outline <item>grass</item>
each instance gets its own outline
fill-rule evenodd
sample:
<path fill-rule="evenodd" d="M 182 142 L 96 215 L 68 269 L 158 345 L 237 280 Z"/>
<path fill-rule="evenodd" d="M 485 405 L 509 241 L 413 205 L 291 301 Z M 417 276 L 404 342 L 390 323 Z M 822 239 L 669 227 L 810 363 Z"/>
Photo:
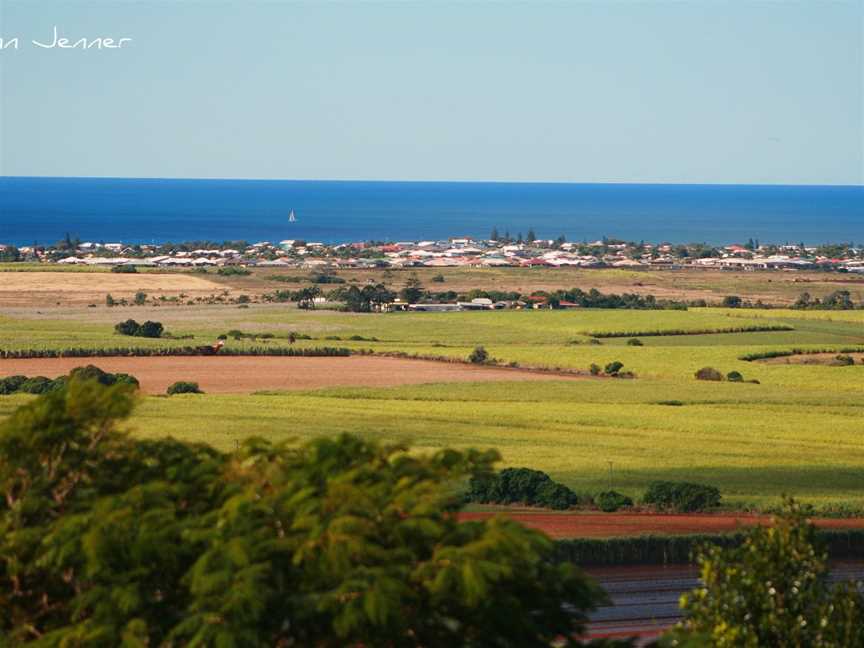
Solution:
<path fill-rule="evenodd" d="M 613 462 L 614 488 L 638 498 L 650 481 L 658 479 L 683 479 L 717 485 L 731 504 L 775 506 L 784 492 L 819 505 L 835 505 L 864 497 L 864 448 L 860 441 L 864 403 L 843 394 L 798 394 L 778 386 L 606 380 L 602 381 L 509 384 L 501 383 L 414 386 L 390 389 L 359 388 L 265 395 L 215 395 L 144 398 L 129 425 L 135 434 L 144 437 L 174 436 L 230 450 L 238 439 L 253 435 L 299 443 L 320 434 L 351 432 L 385 441 L 407 441 L 420 450 L 450 447 L 498 447 L 506 466 L 528 466 L 546 471 L 579 492 L 596 492 L 608 486 L 608 462 Z M 0 416 L 7 413 L 25 397 L 0 397 Z M 658 404 L 672 394 L 683 405 L 674 407 Z"/>
<path fill-rule="evenodd" d="M 384 440 L 406 440 L 420 450 L 443 447 L 498 447 L 505 465 L 539 468 L 579 491 L 595 492 L 608 486 L 608 461 L 613 462 L 614 488 L 636 497 L 654 479 L 683 479 L 718 485 L 728 501 L 740 505 L 775 506 L 784 492 L 821 506 L 835 506 L 864 498 L 864 447 L 861 443 L 864 366 L 842 367 L 769 364 L 739 360 L 746 354 L 794 348 L 825 348 L 864 345 L 864 312 L 715 309 L 680 311 L 510 311 L 502 312 L 359 314 L 299 310 L 281 305 L 239 309 L 225 306 L 18 310 L 0 318 L 0 348 L 58 348 L 74 346 L 116 346 L 130 341 L 113 334 L 113 324 L 129 317 L 162 321 L 175 335 L 193 334 L 193 340 L 133 340 L 137 346 L 200 345 L 231 329 L 285 335 L 293 329 L 319 338 L 296 343 L 300 346 L 321 346 L 324 337 L 340 336 L 326 345 L 466 358 L 475 345 L 483 345 L 495 358 L 527 365 L 584 369 L 620 359 L 638 380 L 432 385 L 385 389 L 338 389 L 300 393 L 144 398 L 130 424 L 135 434 L 149 437 L 171 435 L 228 449 L 239 439 L 253 434 L 299 442 L 320 434 L 352 432 Z M 590 345 L 584 331 L 728 329 L 772 325 L 792 326 L 795 330 L 646 337 L 642 347 L 626 346 L 626 339 L 607 339 L 600 345 Z M 706 365 L 760 380 L 761 385 L 697 382 L 692 373 Z M 0 418 L 26 397 L 0 397 Z M 379 338 L 380 342 L 347 342 L 350 335 Z M 262 344 L 229 340 L 229 347 Z M 286 345 L 284 338 L 267 344 Z"/>

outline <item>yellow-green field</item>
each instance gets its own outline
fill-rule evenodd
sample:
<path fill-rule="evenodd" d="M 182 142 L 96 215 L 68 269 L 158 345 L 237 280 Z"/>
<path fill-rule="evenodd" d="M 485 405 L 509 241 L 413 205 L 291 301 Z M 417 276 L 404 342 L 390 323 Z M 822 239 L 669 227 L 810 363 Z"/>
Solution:
<path fill-rule="evenodd" d="M 247 309 L 223 306 L 189 308 L 171 307 L 17 310 L 0 317 L 0 349 L 202 344 L 231 329 L 277 335 L 270 345 L 285 345 L 288 331 L 304 332 L 317 339 L 297 342 L 307 346 L 336 346 L 465 358 L 475 345 L 484 345 L 495 358 L 524 365 L 583 369 L 618 359 L 638 376 L 635 380 L 434 385 L 381 389 L 338 389 L 301 393 L 144 398 L 130 425 L 134 433 L 147 436 L 172 435 L 230 448 L 237 439 L 254 434 L 300 441 L 317 434 L 349 431 L 388 440 L 404 440 L 421 449 L 448 446 L 499 447 L 506 465 L 524 465 L 544 470 L 580 491 L 596 491 L 608 486 L 611 461 L 614 488 L 638 496 L 650 480 L 668 478 L 707 482 L 719 486 L 730 503 L 772 505 L 784 492 L 821 505 L 864 504 L 864 364 L 848 367 L 772 364 L 739 360 L 746 353 L 793 348 L 832 349 L 864 345 L 864 311 L 821 312 L 694 309 L 687 311 L 510 311 L 506 312 L 355 314 L 255 305 Z M 627 346 L 627 338 L 604 339 L 600 345 L 590 344 L 586 332 L 708 331 L 782 324 L 795 330 L 639 337 L 644 346 Z M 185 340 L 145 340 L 114 335 L 113 324 L 128 317 L 160 320 L 176 335 L 193 335 Z M 725 373 L 736 370 L 762 384 L 704 383 L 693 379 L 694 370 L 710 365 Z M 0 417 L 26 397 L 0 397 Z M 356 334 L 378 342 L 347 340 Z"/>

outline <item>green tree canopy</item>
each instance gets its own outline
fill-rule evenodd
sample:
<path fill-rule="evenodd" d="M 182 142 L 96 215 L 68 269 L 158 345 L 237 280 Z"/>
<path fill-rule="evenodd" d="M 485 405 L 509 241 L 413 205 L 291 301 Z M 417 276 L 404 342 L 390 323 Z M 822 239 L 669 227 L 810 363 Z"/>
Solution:
<path fill-rule="evenodd" d="M 729 548 L 704 547 L 698 558 L 702 586 L 682 598 L 681 605 L 687 617 L 663 644 L 670 646 L 714 646 L 718 648 L 776 646 L 803 648 L 859 648 L 864 646 L 864 598 L 851 582 L 832 588 L 827 581 L 826 554 L 818 548 L 814 526 L 807 521 L 807 511 L 789 499 L 782 515 L 770 526 L 752 528 L 741 546 Z"/>
<path fill-rule="evenodd" d="M 251 438 L 232 454 L 171 440 L 143 441 L 126 436 L 118 426 L 132 411 L 135 397 L 130 387 L 74 379 L 65 388 L 29 402 L 0 426 L 0 644 L 42 646 L 462 646 L 547 646 L 561 638 L 572 646 L 583 630 L 586 611 L 602 600 L 602 593 L 572 565 L 552 563 L 553 545 L 545 535 L 503 518 L 461 524 L 455 516 L 460 482 L 490 473 L 495 452 L 443 450 L 423 457 L 400 446 L 383 446 L 348 435 L 316 440 L 298 449 Z"/>

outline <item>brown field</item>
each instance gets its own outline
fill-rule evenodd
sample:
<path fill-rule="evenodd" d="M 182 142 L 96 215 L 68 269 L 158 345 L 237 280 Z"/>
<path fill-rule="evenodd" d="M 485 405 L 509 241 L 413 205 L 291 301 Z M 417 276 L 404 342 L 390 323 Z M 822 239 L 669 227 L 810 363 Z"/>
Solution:
<path fill-rule="evenodd" d="M 445 291 L 466 292 L 472 289 L 530 292 L 566 288 L 597 289 L 601 292 L 651 294 L 664 299 L 691 300 L 704 299 L 710 303 L 718 303 L 727 295 L 736 294 L 752 301 L 760 300 L 773 305 L 790 305 L 805 291 L 820 297 L 836 290 L 849 290 L 854 301 L 864 300 L 864 277 L 813 271 L 724 271 L 712 269 L 588 269 L 567 267 L 557 268 L 500 268 L 496 269 L 462 267 L 458 268 L 358 269 L 339 270 L 335 274 L 350 284 L 383 283 L 390 289 L 399 291 L 411 277 L 417 277 L 426 289 L 438 292 Z M 186 270 L 145 270 L 135 275 L 117 275 L 96 267 L 77 272 L 64 266 L 44 265 L 33 271 L 6 272 L 16 264 L 5 264 L 0 270 L 0 306 L 38 306 L 103 304 L 106 291 L 127 299 L 139 288 L 157 297 L 161 294 L 168 296 L 183 292 L 192 297 L 212 295 L 226 289 L 234 293 L 243 293 L 255 298 L 275 290 L 295 290 L 312 285 L 311 278 L 316 272 L 301 269 L 253 268 L 248 276 L 219 276 L 211 269 L 205 276 Z M 326 292 L 339 286 L 319 285 Z M 288 277 L 293 281 L 280 281 L 274 277 Z M 431 281 L 438 275 L 444 278 L 443 282 Z"/>
<path fill-rule="evenodd" d="M 137 377 L 145 394 L 164 394 L 167 387 L 177 381 L 196 381 L 206 393 L 246 393 L 262 390 L 305 390 L 341 386 L 389 387 L 410 384 L 455 382 L 549 380 L 576 380 L 589 378 L 506 368 L 478 367 L 462 364 L 382 357 L 314 357 L 240 356 L 209 357 L 205 356 L 175 357 L 121 357 L 28 359 L 0 360 L 0 377 L 15 375 L 58 377 L 77 367 L 91 363 L 111 373 L 123 372 Z"/>
<path fill-rule="evenodd" d="M 224 287 L 210 280 L 188 273 L 168 273 L 164 274 L 148 273 L 127 274 L 84 272 L 0 272 L 0 306 L 31 306 L 48 307 L 56 305 L 79 305 L 93 303 L 104 305 L 105 295 L 110 292 L 116 298 L 130 298 L 139 290 L 146 292 L 151 297 L 178 295 L 184 293 L 194 296 L 208 295 L 220 292 Z"/>
<path fill-rule="evenodd" d="M 526 526 L 541 530 L 554 538 L 597 537 L 614 537 L 653 534 L 669 534 L 673 535 L 727 533 L 735 532 L 739 527 L 770 523 L 770 516 L 743 514 L 688 514 L 674 515 L 643 513 L 604 513 L 594 512 L 562 513 L 540 512 L 515 509 L 503 513 Z M 817 527 L 839 529 L 864 528 L 864 519 L 856 518 L 822 518 L 811 520 Z M 482 520 L 502 512 L 462 512 L 459 517 L 463 520 Z"/>
<path fill-rule="evenodd" d="M 815 353 L 811 354 L 800 354 L 763 359 L 756 361 L 768 364 L 789 364 L 812 365 L 823 365 L 830 366 L 834 363 L 838 355 L 849 355 L 858 363 L 864 362 L 864 353 L 851 353 L 847 354 L 829 353 Z"/>

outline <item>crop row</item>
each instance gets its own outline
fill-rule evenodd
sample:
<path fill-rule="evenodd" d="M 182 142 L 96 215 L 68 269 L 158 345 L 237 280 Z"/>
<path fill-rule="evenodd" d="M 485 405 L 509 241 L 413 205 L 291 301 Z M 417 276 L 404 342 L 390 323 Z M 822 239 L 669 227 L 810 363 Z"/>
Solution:
<path fill-rule="evenodd" d="M 190 356 L 215 355 L 212 351 L 196 347 L 184 346 L 186 347 L 163 347 L 159 348 L 135 347 L 92 348 L 42 349 L 8 350 L 0 350 L 0 359 L 57 358 L 65 357 L 80 358 L 122 356 L 135 357 Z M 289 347 L 267 347 L 223 348 L 217 355 L 224 356 L 276 356 L 319 357 L 348 356 L 352 354 L 351 350 L 346 348 L 328 347 L 299 348 Z"/>
<path fill-rule="evenodd" d="M 736 546 L 744 540 L 745 533 L 726 534 L 658 535 L 646 535 L 630 537 L 564 539 L 556 541 L 556 560 L 563 562 L 570 562 L 583 566 L 646 565 L 689 564 L 693 562 L 696 550 L 702 545 Z M 817 530 L 817 537 L 831 559 L 864 559 L 864 529 L 832 530 Z"/>
<path fill-rule="evenodd" d="M 591 331 L 583 334 L 596 338 L 650 337 L 657 336 L 701 335 L 718 334 L 727 334 L 761 332 L 790 331 L 795 330 L 791 325 L 754 325 L 753 326 L 722 328 L 690 329 L 677 329 L 634 331 Z"/>
<path fill-rule="evenodd" d="M 796 348 L 785 350 L 780 350 L 757 352 L 744 355 L 739 357 L 739 360 L 746 361 L 753 361 L 799 355 L 824 354 L 832 354 L 837 353 L 841 354 L 856 353 L 864 353 L 864 346 L 859 346 L 855 347 L 829 348 L 813 349 L 813 348 L 806 349 Z"/>

